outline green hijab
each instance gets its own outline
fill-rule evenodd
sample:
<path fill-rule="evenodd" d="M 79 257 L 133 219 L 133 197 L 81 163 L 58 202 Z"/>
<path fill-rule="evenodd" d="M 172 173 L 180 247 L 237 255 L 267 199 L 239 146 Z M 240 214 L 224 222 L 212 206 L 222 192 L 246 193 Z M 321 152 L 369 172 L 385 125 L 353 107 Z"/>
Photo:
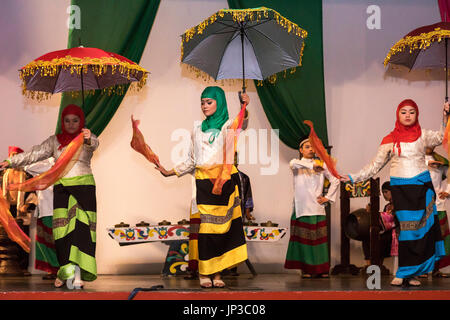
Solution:
<path fill-rule="evenodd" d="M 203 121 L 201 126 L 202 132 L 212 132 L 211 137 L 210 135 L 209 143 L 212 144 L 221 131 L 222 127 L 229 118 L 226 99 L 224 91 L 220 87 L 214 86 L 209 87 L 205 88 L 201 95 L 201 99 L 205 98 L 209 98 L 215 100 L 217 105 L 216 111 L 213 115 L 209 116 Z"/>

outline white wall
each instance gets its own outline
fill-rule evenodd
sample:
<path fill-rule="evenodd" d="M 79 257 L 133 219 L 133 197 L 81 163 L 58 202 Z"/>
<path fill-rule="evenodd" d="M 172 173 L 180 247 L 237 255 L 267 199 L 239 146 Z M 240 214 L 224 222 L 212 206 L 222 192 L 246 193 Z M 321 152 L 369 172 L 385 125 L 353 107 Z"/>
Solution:
<path fill-rule="evenodd" d="M 98 271 L 103 274 L 160 272 L 168 247 L 160 243 L 121 247 L 107 235 L 106 228 L 123 221 L 133 225 L 143 220 L 154 224 L 165 219 L 175 223 L 184 218 L 188 219 L 191 193 L 190 177 L 164 179 L 145 159 L 130 148 L 131 133 L 130 115 L 141 120 L 140 128 L 149 144 L 168 168 L 173 166 L 170 153 L 177 142 L 171 140 L 172 131 L 182 128 L 191 131 L 194 121 L 202 119 L 199 103 L 200 93 L 206 85 L 213 84 L 195 76 L 180 65 L 180 35 L 187 29 L 228 4 L 225 0 L 163 0 L 140 64 L 151 72 L 148 85 L 141 92 L 127 95 L 113 119 L 100 137 L 101 144 L 93 159 L 93 169 L 97 184 L 98 210 L 98 236 L 97 251 Z M 444 87 L 435 74 L 407 75 L 385 71 L 382 62 L 391 45 L 416 26 L 433 23 L 439 19 L 437 5 L 429 0 L 399 1 L 394 5 L 389 1 L 335 1 L 325 0 L 323 5 L 325 82 L 329 139 L 333 147 L 333 154 L 338 160 L 338 169 L 343 173 L 357 170 L 370 160 L 383 136 L 393 128 L 395 106 L 406 97 L 414 98 L 421 108 L 420 120 L 423 128 L 438 128 Z M 59 104 L 59 95 L 39 104 L 22 98 L 17 69 L 45 52 L 65 48 L 67 43 L 66 11 L 69 1 L 34 0 L 16 1 L 2 1 L 0 32 L 2 43 L 7 43 L 0 58 L 0 89 L 3 95 L 3 115 L 1 119 L 0 156 L 6 157 L 8 145 L 14 144 L 26 149 L 40 142 L 54 132 Z M 283 226 L 289 226 L 292 197 L 292 177 L 287 163 L 298 154 L 280 143 L 280 167 L 278 175 L 264 176 L 260 174 L 260 165 L 243 164 L 239 167 L 251 177 L 257 222 L 272 220 Z M 279 242 L 272 244 L 249 243 L 249 257 L 259 272 L 287 272 L 283 267 L 288 240 L 288 235 Z M 248 91 L 251 99 L 249 129 L 270 129 L 253 84 L 249 83 Z M 332 206 L 332 265 L 338 262 L 339 248 L 339 202 Z M 381 30 L 368 30 L 366 26 L 366 9 L 369 4 L 378 4 L 381 9 Z M 238 113 L 237 93 L 240 83 L 224 83 L 231 117 Z M 363 262 L 360 244 L 352 241 L 352 262 L 359 265 Z M 388 176 L 385 168 L 381 173 L 382 181 Z M 363 206 L 363 202 L 354 202 L 352 208 Z M 412 17 L 398 20 L 399 15 Z M 244 265 L 240 270 L 247 271 Z"/>

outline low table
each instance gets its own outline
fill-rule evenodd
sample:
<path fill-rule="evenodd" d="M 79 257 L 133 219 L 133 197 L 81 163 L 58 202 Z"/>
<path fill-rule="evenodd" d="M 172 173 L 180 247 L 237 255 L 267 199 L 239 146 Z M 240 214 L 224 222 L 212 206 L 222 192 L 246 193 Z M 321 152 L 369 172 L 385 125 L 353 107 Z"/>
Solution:
<path fill-rule="evenodd" d="M 162 273 L 164 276 L 173 275 L 188 274 L 187 268 L 188 266 L 188 252 L 189 224 L 184 225 L 154 225 L 135 227 L 129 227 L 107 228 L 108 234 L 111 238 L 118 242 L 120 246 L 134 245 L 136 244 L 154 242 L 161 242 L 169 245 L 168 251 Z M 263 242 L 261 243 L 275 242 L 284 237 L 287 232 L 288 228 L 257 226 L 244 226 L 243 231 L 248 242 Z M 248 259 L 246 262 L 252 274 L 257 275 Z"/>

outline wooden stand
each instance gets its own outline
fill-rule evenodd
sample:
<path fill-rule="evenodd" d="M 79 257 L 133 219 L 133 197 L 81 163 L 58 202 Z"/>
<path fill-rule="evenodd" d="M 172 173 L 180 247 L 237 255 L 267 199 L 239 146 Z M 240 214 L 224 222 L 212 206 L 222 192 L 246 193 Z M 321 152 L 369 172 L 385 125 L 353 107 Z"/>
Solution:
<path fill-rule="evenodd" d="M 389 270 L 381 264 L 380 249 L 379 245 L 380 241 L 380 232 L 381 228 L 379 218 L 379 199 L 380 195 L 379 186 L 379 178 L 375 179 L 371 178 L 369 182 L 369 188 L 362 189 L 352 193 L 346 190 L 346 186 L 349 183 L 341 183 L 340 190 L 340 198 L 341 202 L 340 206 L 341 212 L 341 263 L 334 267 L 331 272 L 332 275 L 343 274 L 359 275 L 361 269 L 350 263 L 350 241 L 344 232 L 346 219 L 350 212 L 350 198 L 361 197 L 366 197 L 370 196 L 371 209 L 370 216 L 370 248 L 371 264 L 379 266 L 382 274 L 389 274 Z M 359 185 L 367 185 L 367 181 L 366 181 Z M 358 186 L 353 185 L 354 191 Z"/>

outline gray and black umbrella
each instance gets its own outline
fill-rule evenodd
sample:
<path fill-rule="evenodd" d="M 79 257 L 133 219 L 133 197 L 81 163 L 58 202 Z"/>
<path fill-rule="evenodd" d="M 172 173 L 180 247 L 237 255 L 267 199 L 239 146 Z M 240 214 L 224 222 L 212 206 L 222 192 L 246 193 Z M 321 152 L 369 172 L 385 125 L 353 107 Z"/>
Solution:
<path fill-rule="evenodd" d="M 414 30 L 409 33 L 396 43 L 391 49 L 384 61 L 384 65 L 391 64 L 404 66 L 410 69 L 430 69 L 443 68 L 446 72 L 446 101 L 448 101 L 448 74 L 449 50 L 448 39 L 450 36 L 450 22 L 441 22 L 434 24 L 421 27 Z"/>
<path fill-rule="evenodd" d="M 186 31 L 182 36 L 182 46 L 181 61 L 206 73 L 216 80 L 229 79 L 243 79 L 243 89 L 245 93 L 245 79 L 263 80 L 274 74 L 287 69 L 299 66 L 300 64 L 307 32 L 272 9 L 262 7 L 251 9 L 222 9 L 198 25 Z"/>

